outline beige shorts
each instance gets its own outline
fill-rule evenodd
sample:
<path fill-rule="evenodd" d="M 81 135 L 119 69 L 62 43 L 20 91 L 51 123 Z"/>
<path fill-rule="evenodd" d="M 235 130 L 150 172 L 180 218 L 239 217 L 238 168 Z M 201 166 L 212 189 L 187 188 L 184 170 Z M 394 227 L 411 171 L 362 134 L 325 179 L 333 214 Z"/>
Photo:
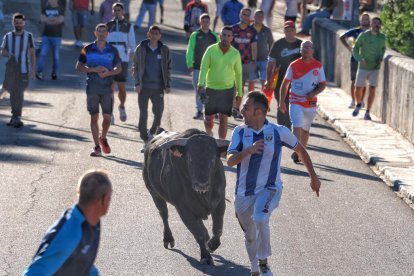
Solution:
<path fill-rule="evenodd" d="M 366 83 L 366 80 L 368 80 L 369 85 L 372 86 L 376 87 L 378 79 L 379 70 L 367 70 L 358 68 L 356 76 L 356 80 L 355 83 L 356 87 L 365 87 Z"/>

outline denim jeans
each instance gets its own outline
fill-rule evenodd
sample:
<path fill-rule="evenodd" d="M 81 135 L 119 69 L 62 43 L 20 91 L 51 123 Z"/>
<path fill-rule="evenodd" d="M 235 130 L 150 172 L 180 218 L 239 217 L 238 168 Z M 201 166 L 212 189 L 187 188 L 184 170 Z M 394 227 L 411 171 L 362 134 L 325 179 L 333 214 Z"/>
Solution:
<path fill-rule="evenodd" d="M 139 27 L 141 27 L 145 14 L 146 11 L 148 11 L 149 17 L 148 24 L 148 28 L 154 24 L 155 22 L 156 4 L 150 4 L 142 3 L 140 8 L 139 13 L 137 17 L 135 25 Z"/>
<path fill-rule="evenodd" d="M 310 33 L 309 32 L 312 27 L 312 22 L 314 18 L 329 18 L 330 16 L 330 12 L 327 10 L 319 10 L 321 11 L 316 11 L 307 15 L 305 18 L 305 20 L 302 28 L 302 32 L 306 33 Z"/>
<path fill-rule="evenodd" d="M 199 97 L 198 92 L 198 86 L 199 74 L 200 70 L 193 70 L 192 77 L 193 86 L 195 90 L 195 94 L 196 108 L 198 112 L 203 112 L 203 105 Z"/>
<path fill-rule="evenodd" d="M 42 36 L 42 40 L 40 56 L 38 61 L 37 68 L 37 72 L 43 72 L 45 63 L 45 60 L 49 50 L 49 47 L 52 47 L 53 58 L 53 62 L 52 73 L 54 74 L 58 74 L 60 56 L 61 38 L 62 37 L 56 37 Z"/>

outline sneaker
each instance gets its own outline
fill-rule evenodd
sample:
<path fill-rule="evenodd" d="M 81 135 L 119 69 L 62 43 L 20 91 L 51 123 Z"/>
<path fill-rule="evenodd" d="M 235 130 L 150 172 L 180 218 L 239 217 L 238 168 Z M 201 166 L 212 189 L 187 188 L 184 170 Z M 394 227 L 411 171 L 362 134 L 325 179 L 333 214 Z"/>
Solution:
<path fill-rule="evenodd" d="M 57 80 L 57 74 L 54 73 L 53 72 L 51 76 L 52 80 Z"/>
<path fill-rule="evenodd" d="M 260 259 L 259 264 L 260 275 L 272 276 L 273 275 L 271 271 L 270 267 L 267 262 L 267 260 L 261 260 Z"/>
<path fill-rule="evenodd" d="M 100 146 L 95 146 L 93 150 L 90 154 L 90 156 L 94 157 L 98 157 L 102 156 L 102 154 Z"/>
<path fill-rule="evenodd" d="M 204 117 L 203 112 L 199 111 L 197 111 L 195 115 L 194 114 L 193 119 L 198 120 L 202 120 Z"/>
<path fill-rule="evenodd" d="M 298 154 L 295 152 L 294 151 L 291 155 L 291 160 L 292 158 L 293 162 L 297 164 L 301 162 L 300 161 Z"/>
<path fill-rule="evenodd" d="M 14 126 L 14 125 L 16 118 L 15 116 L 12 116 L 9 122 L 8 124 L 7 122 L 7 126 Z"/>
<path fill-rule="evenodd" d="M 20 116 L 16 116 L 14 121 L 13 126 L 15 128 L 20 128 L 24 126 L 23 122 L 21 120 Z"/>
<path fill-rule="evenodd" d="M 99 137 L 99 142 L 102 148 L 102 151 L 106 154 L 107 154 L 111 153 L 111 149 L 106 138 Z"/>
<path fill-rule="evenodd" d="M 37 72 L 35 75 L 36 79 L 38 80 L 42 80 L 43 79 L 43 75 L 42 72 Z"/>
<path fill-rule="evenodd" d="M 348 107 L 351 108 L 355 108 L 355 102 L 356 101 L 352 100 Z"/>
<path fill-rule="evenodd" d="M 111 125 L 115 125 L 115 118 L 113 114 L 111 114 Z"/>
<path fill-rule="evenodd" d="M 240 112 L 239 109 L 235 108 L 233 108 L 232 111 L 232 116 L 235 118 L 233 119 L 240 120 L 238 119 L 242 120 L 243 118 L 243 117 Z"/>
<path fill-rule="evenodd" d="M 353 118 L 354 117 L 358 116 L 359 112 L 361 108 L 361 104 L 357 104 L 353 112 L 352 113 Z"/>
<path fill-rule="evenodd" d="M 364 116 L 364 120 L 372 120 L 369 112 L 366 112 Z"/>
<path fill-rule="evenodd" d="M 121 108 L 123 107 L 119 106 L 118 105 L 118 109 L 120 114 L 120 119 L 123 123 L 124 122 L 127 120 L 127 115 L 125 109 L 125 107 Z"/>

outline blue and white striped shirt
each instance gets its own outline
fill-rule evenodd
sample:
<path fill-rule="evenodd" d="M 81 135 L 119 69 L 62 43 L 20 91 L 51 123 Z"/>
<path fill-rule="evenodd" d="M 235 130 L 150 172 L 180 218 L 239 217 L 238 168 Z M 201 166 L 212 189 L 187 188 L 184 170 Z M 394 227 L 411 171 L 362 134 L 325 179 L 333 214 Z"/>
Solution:
<path fill-rule="evenodd" d="M 237 166 L 237 170 L 236 195 L 247 196 L 256 194 L 266 188 L 279 187 L 283 184 L 280 177 L 280 164 L 282 152 L 282 146 L 286 146 L 293 149 L 298 143 L 297 139 L 287 127 L 271 123 L 267 119 L 262 129 L 257 131 L 244 124 L 236 127 L 233 131 L 230 144 L 228 150 L 228 154 L 240 152 L 249 147 L 255 142 L 262 139 L 266 142 L 264 150 L 261 154 L 254 154 L 247 157 L 240 162 Z"/>

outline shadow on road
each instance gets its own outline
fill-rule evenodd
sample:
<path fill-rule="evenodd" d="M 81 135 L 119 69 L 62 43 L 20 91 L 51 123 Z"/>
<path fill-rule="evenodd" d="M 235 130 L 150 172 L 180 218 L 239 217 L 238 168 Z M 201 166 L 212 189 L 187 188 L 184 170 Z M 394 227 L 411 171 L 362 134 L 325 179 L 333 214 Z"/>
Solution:
<path fill-rule="evenodd" d="M 215 266 L 202 265 L 198 260 L 193 257 L 189 256 L 180 250 L 178 249 L 168 249 L 179 254 L 186 258 L 190 265 L 201 272 L 205 275 L 219 275 L 223 276 L 228 275 L 247 275 L 251 272 L 247 267 L 237 264 L 227 260 L 221 256 L 216 254 L 211 254 L 215 262 Z"/>
<path fill-rule="evenodd" d="M 339 174 L 340 174 L 355 178 L 359 180 L 363 179 L 368 180 L 375 181 L 382 184 L 381 180 L 377 177 L 376 176 L 357 172 L 343 169 L 341 169 L 337 167 L 330 166 L 318 164 L 314 164 L 314 167 L 318 168 L 318 169 L 334 173 Z"/>
<path fill-rule="evenodd" d="M 319 152 L 326 154 L 330 154 L 335 156 L 353 159 L 357 160 L 361 160 L 360 159 L 356 154 L 332 149 L 319 147 L 320 146 L 308 145 L 307 148 L 307 150 Z"/>
<path fill-rule="evenodd" d="M 127 159 L 126 159 L 111 155 L 106 155 L 108 156 L 103 156 L 103 158 L 125 165 L 131 166 L 136 168 L 142 170 L 143 166 L 143 163 Z"/>

